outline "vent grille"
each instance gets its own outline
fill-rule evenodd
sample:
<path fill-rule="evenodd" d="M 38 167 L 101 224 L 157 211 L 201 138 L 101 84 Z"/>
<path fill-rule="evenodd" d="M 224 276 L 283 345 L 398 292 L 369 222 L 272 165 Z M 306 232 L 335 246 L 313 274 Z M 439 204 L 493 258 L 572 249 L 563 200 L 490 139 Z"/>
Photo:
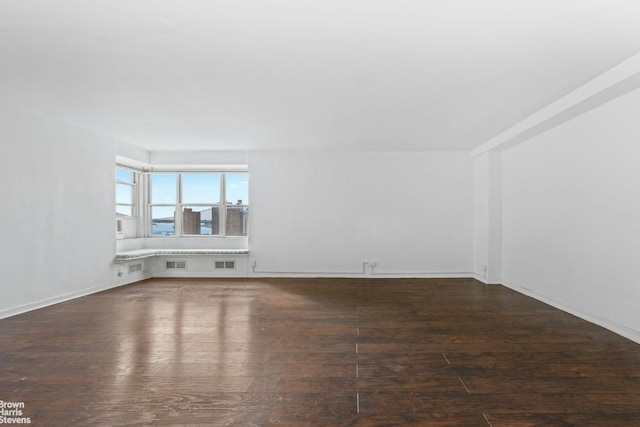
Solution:
<path fill-rule="evenodd" d="M 166 261 L 165 269 L 186 269 L 187 265 L 186 261 Z"/>
<path fill-rule="evenodd" d="M 236 263 L 234 259 L 233 261 L 215 261 L 215 269 L 235 269 L 235 267 Z"/>
<path fill-rule="evenodd" d="M 136 263 L 138 264 L 131 264 L 128 266 L 128 270 L 129 274 L 131 274 L 142 271 L 142 264 L 140 263 Z"/>
<path fill-rule="evenodd" d="M 124 237 L 124 231 L 123 224 L 123 220 L 119 218 L 117 218 L 116 221 L 116 238 L 119 239 L 123 239 Z"/>

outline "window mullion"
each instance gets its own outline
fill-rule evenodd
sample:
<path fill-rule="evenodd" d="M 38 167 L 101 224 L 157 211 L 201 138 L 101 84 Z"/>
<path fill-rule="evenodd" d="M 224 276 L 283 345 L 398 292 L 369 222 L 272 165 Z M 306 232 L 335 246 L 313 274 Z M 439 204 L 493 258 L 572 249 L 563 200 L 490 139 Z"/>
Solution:
<path fill-rule="evenodd" d="M 176 177 L 177 182 L 176 191 L 175 222 L 175 237 L 183 237 L 183 212 L 182 197 L 182 174 L 177 172 Z"/>
<path fill-rule="evenodd" d="M 220 222 L 219 227 L 219 235 L 222 237 L 226 236 L 226 174 L 222 173 L 220 175 L 220 186 L 221 186 L 220 190 L 219 211 L 219 218 Z"/>
<path fill-rule="evenodd" d="M 144 235 L 146 237 L 153 237 L 153 224 L 151 212 L 151 182 L 150 175 L 146 173 L 143 173 L 144 189 L 144 203 L 145 208 L 144 229 L 145 230 Z"/>
<path fill-rule="evenodd" d="M 136 237 L 147 237 L 148 233 L 146 224 L 150 224 L 151 222 L 148 218 L 146 213 L 147 209 L 143 208 L 148 204 L 147 186 L 146 185 L 147 179 L 146 174 L 140 173 L 136 174 L 137 190 L 136 194 L 137 202 L 137 222 L 136 231 L 137 229 Z"/>

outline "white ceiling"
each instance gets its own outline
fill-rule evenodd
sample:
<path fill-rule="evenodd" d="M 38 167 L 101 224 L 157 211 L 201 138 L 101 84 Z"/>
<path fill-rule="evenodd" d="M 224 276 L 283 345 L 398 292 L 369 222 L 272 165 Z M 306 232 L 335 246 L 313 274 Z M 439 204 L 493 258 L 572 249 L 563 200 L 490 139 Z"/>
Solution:
<path fill-rule="evenodd" d="M 640 51 L 640 1 L 634 0 L 129 0 L 0 0 L 0 100 L 104 132 L 148 150 L 371 149 L 380 150 L 409 150 L 472 149 Z"/>

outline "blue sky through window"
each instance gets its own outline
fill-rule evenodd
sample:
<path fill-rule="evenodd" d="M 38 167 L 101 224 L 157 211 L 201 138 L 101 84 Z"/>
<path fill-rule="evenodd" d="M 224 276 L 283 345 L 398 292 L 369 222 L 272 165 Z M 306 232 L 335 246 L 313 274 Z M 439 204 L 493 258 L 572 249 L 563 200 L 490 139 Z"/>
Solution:
<path fill-rule="evenodd" d="M 182 177 L 182 204 L 216 204 L 220 202 L 220 174 L 194 173 L 184 173 Z M 151 174 L 151 204 L 176 204 L 177 174 Z M 225 177 L 226 183 L 226 203 L 236 205 L 240 200 L 243 205 L 249 204 L 249 175 L 245 173 L 227 173 Z"/>
<path fill-rule="evenodd" d="M 116 204 L 133 204 L 132 188 L 130 185 L 122 184 L 116 184 Z"/>
<path fill-rule="evenodd" d="M 220 200 L 220 174 L 182 174 L 182 203 L 189 204 L 195 203 L 202 204 L 206 203 L 217 204 Z"/>
<path fill-rule="evenodd" d="M 116 174 L 116 180 L 122 181 L 124 182 L 128 182 L 132 183 L 133 181 L 133 172 L 125 170 L 120 169 L 116 169 L 115 176 Z"/>
<path fill-rule="evenodd" d="M 249 192 L 248 187 L 249 175 L 245 173 L 230 173 L 225 176 L 226 188 L 226 202 L 232 204 L 237 204 L 240 199 L 246 206 L 249 202 Z"/>
<path fill-rule="evenodd" d="M 177 175 L 173 174 L 153 174 L 151 177 L 151 202 L 156 204 L 161 203 L 172 204 L 176 203 Z"/>

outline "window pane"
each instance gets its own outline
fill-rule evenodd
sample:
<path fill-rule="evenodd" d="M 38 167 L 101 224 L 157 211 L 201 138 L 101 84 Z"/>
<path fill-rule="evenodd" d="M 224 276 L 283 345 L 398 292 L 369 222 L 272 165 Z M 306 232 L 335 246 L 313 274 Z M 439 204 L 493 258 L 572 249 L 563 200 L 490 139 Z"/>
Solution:
<path fill-rule="evenodd" d="M 116 180 L 122 181 L 125 182 L 133 183 L 133 172 L 121 169 L 116 169 L 115 176 Z"/>
<path fill-rule="evenodd" d="M 219 208 L 214 206 L 209 207 L 197 206 L 185 206 L 183 210 L 183 235 L 219 235 Z"/>
<path fill-rule="evenodd" d="M 249 175 L 245 173 L 230 173 L 225 176 L 226 192 L 226 204 L 237 205 L 249 205 L 249 191 L 248 187 L 249 181 Z"/>
<path fill-rule="evenodd" d="M 174 174 L 151 174 L 151 203 L 159 204 L 162 203 L 172 204 L 176 203 L 177 176 Z"/>
<path fill-rule="evenodd" d="M 175 235 L 175 207 L 160 207 L 156 206 L 151 208 L 152 226 L 152 236 L 171 236 Z"/>
<path fill-rule="evenodd" d="M 116 184 L 116 203 L 123 204 L 132 204 L 133 198 L 133 190 L 132 192 L 133 187 L 129 185 L 125 184 Z"/>
<path fill-rule="evenodd" d="M 226 209 L 226 235 L 231 236 L 246 236 L 247 234 L 248 208 L 244 207 L 227 206 Z"/>
<path fill-rule="evenodd" d="M 188 204 L 193 203 L 203 204 L 208 203 L 215 204 L 219 203 L 220 197 L 220 175 L 216 174 L 182 174 L 182 203 Z"/>
<path fill-rule="evenodd" d="M 116 205 L 116 213 L 117 215 L 126 216 L 132 216 L 132 206 L 122 205 Z"/>

